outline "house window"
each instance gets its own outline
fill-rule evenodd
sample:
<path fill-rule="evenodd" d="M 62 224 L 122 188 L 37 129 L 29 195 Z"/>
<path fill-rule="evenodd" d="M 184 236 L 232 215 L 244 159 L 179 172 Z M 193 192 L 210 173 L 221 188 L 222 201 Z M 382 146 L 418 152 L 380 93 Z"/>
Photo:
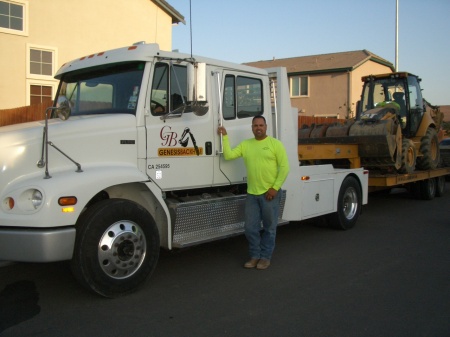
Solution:
<path fill-rule="evenodd" d="M 48 102 L 48 106 L 51 106 L 58 86 L 58 82 L 56 81 L 45 80 L 27 79 L 26 82 L 26 105 L 36 104 L 44 102 Z"/>
<path fill-rule="evenodd" d="M 34 84 L 36 85 L 30 85 L 30 105 L 35 104 L 41 103 L 46 101 L 51 102 L 53 97 L 52 93 L 53 89 L 52 86 L 38 85 Z"/>
<path fill-rule="evenodd" d="M 51 51 L 35 49 L 30 49 L 30 74 L 37 75 L 52 76 L 53 70 L 53 52 Z"/>
<path fill-rule="evenodd" d="M 15 0 L 13 1 L 0 1 L 0 32 L 15 34 L 23 35 L 27 35 L 27 8 L 28 2 L 23 0 Z"/>
<path fill-rule="evenodd" d="M 293 76 L 295 77 L 290 77 L 290 96 L 293 97 L 305 97 L 309 96 L 309 78 L 306 76 Z"/>

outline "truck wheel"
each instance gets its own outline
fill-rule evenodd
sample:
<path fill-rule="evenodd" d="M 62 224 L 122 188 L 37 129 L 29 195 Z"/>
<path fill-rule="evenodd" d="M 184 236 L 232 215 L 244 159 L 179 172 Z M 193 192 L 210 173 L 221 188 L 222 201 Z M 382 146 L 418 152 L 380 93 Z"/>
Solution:
<path fill-rule="evenodd" d="M 426 179 L 422 181 L 420 181 L 420 195 L 421 199 L 426 200 L 431 200 L 435 197 L 436 193 L 436 180 L 433 178 L 429 179 Z"/>
<path fill-rule="evenodd" d="M 439 148 L 438 137 L 435 129 L 429 127 L 426 132 L 425 136 L 423 136 L 421 140 L 420 151 L 422 154 L 422 156 L 417 158 L 417 167 L 422 170 L 436 169 L 440 161 L 440 153 Z"/>
<path fill-rule="evenodd" d="M 333 213 L 328 216 L 328 221 L 331 227 L 337 229 L 346 230 L 354 227 L 361 211 L 361 188 L 356 178 L 349 176 L 344 180 L 340 189 L 337 204 L 337 212 Z"/>
<path fill-rule="evenodd" d="M 435 178 L 436 190 L 436 195 L 437 197 L 441 197 L 444 195 L 445 191 L 445 176 L 440 176 Z"/>
<path fill-rule="evenodd" d="M 160 244 L 158 230 L 152 217 L 143 207 L 131 201 L 120 199 L 107 199 L 99 202 L 86 210 L 80 217 L 77 223 L 77 237 L 71 267 L 74 275 L 80 283 L 89 289 L 103 296 L 113 298 L 133 292 L 146 282 L 155 268 L 159 257 Z"/>
<path fill-rule="evenodd" d="M 400 173 L 411 173 L 415 170 L 416 160 L 416 150 L 413 141 L 409 139 L 403 139 L 402 144 L 402 155 L 401 166 L 399 170 Z"/>

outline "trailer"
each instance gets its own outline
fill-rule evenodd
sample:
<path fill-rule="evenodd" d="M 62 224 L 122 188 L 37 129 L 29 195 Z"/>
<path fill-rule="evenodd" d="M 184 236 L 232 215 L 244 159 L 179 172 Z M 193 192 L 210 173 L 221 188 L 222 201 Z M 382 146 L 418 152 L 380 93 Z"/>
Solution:
<path fill-rule="evenodd" d="M 387 190 L 396 187 L 405 187 L 416 197 L 426 200 L 431 200 L 436 196 L 441 197 L 445 191 L 445 178 L 450 175 L 450 167 L 438 167 L 434 169 L 424 170 L 416 170 L 410 173 L 401 173 L 393 171 L 369 170 L 369 176 L 368 183 L 369 193 L 381 190 Z M 361 160 L 358 144 L 323 144 L 324 139 L 312 138 L 307 139 L 299 139 L 298 152 L 299 160 L 306 165 L 322 162 L 333 163 L 336 167 L 341 166 L 352 168 L 356 168 L 361 167 Z M 352 138 L 346 138 L 346 142 L 351 142 Z"/>

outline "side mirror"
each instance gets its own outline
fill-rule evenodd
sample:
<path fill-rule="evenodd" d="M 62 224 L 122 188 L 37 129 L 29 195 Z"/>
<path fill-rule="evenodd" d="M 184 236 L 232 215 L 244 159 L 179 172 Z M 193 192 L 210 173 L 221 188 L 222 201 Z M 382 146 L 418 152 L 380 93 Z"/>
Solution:
<path fill-rule="evenodd" d="M 58 117 L 62 120 L 64 121 L 68 119 L 70 117 L 71 113 L 71 110 L 70 103 L 64 96 L 64 100 L 61 101 L 58 105 L 57 109 L 56 109 Z"/>
<path fill-rule="evenodd" d="M 206 114 L 209 108 L 206 96 L 206 63 L 197 63 L 195 64 L 187 64 L 188 95 L 187 99 L 190 104 L 190 107 L 193 113 L 198 116 L 202 116 Z"/>
<path fill-rule="evenodd" d="M 71 110 L 70 106 L 70 102 L 64 96 L 60 96 L 58 99 L 57 107 L 50 107 L 46 109 L 45 114 L 45 122 L 43 134 L 43 140 L 41 157 L 37 164 L 37 167 L 41 168 L 45 167 L 45 179 L 52 178 L 49 174 L 48 167 L 48 143 L 49 145 L 48 136 L 48 118 L 49 112 L 56 111 L 59 118 L 64 121 L 70 117 Z M 60 98 L 64 98 L 61 101 Z"/>

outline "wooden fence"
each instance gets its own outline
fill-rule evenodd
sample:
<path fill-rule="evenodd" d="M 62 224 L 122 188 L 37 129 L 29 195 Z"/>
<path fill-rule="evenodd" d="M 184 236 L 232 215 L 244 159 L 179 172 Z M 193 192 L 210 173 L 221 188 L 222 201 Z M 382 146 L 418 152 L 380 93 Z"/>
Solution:
<path fill-rule="evenodd" d="M 0 110 L 0 126 L 4 126 L 9 125 L 21 123 L 45 119 L 45 111 L 48 107 L 52 105 L 52 100 L 48 101 L 37 104 L 10 109 L 6 109 Z"/>
<path fill-rule="evenodd" d="M 346 120 L 341 119 L 325 117 L 302 116 L 299 116 L 298 119 L 298 127 L 300 128 L 304 125 L 310 126 L 313 124 L 319 125 L 320 124 L 325 124 L 338 123 L 342 124 Z"/>

